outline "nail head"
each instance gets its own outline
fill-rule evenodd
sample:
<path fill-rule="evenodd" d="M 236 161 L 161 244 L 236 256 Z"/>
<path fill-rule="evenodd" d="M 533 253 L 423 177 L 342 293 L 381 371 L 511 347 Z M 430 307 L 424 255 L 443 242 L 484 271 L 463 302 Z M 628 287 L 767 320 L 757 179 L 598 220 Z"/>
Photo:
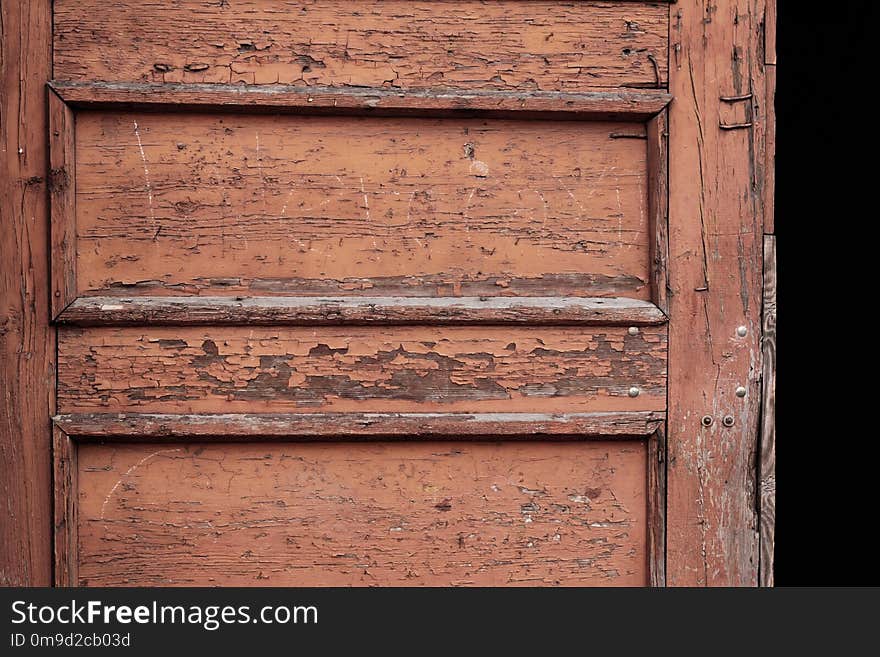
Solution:
<path fill-rule="evenodd" d="M 709 415 L 704 415 L 701 420 L 701 424 L 705 427 L 710 427 L 713 423 L 713 418 Z"/>
<path fill-rule="evenodd" d="M 746 326 L 739 326 L 736 331 L 738 336 L 740 337 L 744 337 L 748 334 L 748 330 Z"/>
<path fill-rule="evenodd" d="M 747 389 L 744 386 L 740 386 L 736 388 L 735 392 L 736 396 L 741 398 L 745 397 L 747 393 Z"/>
<path fill-rule="evenodd" d="M 628 392 L 629 397 L 637 397 L 640 393 L 640 391 L 638 387 L 631 387 Z"/>
<path fill-rule="evenodd" d="M 726 427 L 731 427 L 734 425 L 735 421 L 733 416 L 731 415 L 726 415 L 722 420 L 722 424 Z"/>
<path fill-rule="evenodd" d="M 639 331 L 638 327 L 632 326 L 633 327 L 629 327 L 628 331 L 629 335 L 634 336 L 638 335 Z"/>

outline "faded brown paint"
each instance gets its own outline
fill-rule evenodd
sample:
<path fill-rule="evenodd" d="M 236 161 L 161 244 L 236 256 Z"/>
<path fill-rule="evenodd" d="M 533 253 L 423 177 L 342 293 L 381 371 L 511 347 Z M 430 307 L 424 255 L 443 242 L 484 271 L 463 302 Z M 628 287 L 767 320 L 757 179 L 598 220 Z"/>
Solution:
<path fill-rule="evenodd" d="M 308 411 L 319 412 L 550 412 L 663 410 L 665 406 L 666 354 L 666 327 L 644 327 L 634 336 L 625 328 L 465 328 L 397 327 L 380 331 L 370 327 L 312 328 L 237 328 L 186 329 L 169 328 L 63 329 L 59 337 L 58 398 L 59 412 L 165 412 L 188 413 Z M 630 387 L 640 388 L 638 397 L 629 397 Z"/>
<path fill-rule="evenodd" d="M 647 583 L 645 443 L 436 443 L 308 444 L 197 444 L 80 445 L 78 449 L 78 498 L 79 584 L 96 586 L 133 585 L 418 585 L 441 586 L 492 585 L 643 585 Z"/>
<path fill-rule="evenodd" d="M 76 120 L 78 290 L 130 294 L 386 294 L 416 296 L 500 295 L 504 294 L 649 297 L 646 147 L 644 137 L 644 127 L 625 123 L 233 115 L 81 112 Z"/>
<path fill-rule="evenodd" d="M 414 88 L 583 90 L 616 87 L 664 87 L 667 80 L 668 8 L 663 3 L 545 2 L 512 0 L 508 2 L 376 0 L 289 2 L 266 0 L 206 3 L 194 0 L 169 2 L 103 2 L 99 0 L 56 0 L 54 70 L 56 79 L 159 82 L 277 84 Z"/>

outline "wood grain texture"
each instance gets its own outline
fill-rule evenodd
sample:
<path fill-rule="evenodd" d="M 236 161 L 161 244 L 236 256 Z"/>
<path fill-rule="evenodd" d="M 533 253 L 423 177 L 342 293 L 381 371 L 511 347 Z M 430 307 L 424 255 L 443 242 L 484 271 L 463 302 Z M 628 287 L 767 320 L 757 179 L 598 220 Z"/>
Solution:
<path fill-rule="evenodd" d="M 489 413 L 467 414 L 443 413 L 366 413 L 208 414 L 194 415 L 135 413 L 131 414 L 93 413 L 59 415 L 52 419 L 57 427 L 81 440 L 107 440 L 118 439 L 128 441 L 202 437 L 220 440 L 262 440 L 269 439 L 339 441 L 386 439 L 392 437 L 407 440 L 425 438 L 455 440 L 468 440 L 490 436 L 504 436 L 505 440 L 534 440 L 535 436 L 608 440 L 650 436 L 659 428 L 665 416 L 659 411 L 542 414 L 536 413 Z"/>
<path fill-rule="evenodd" d="M 645 467 L 646 443 L 434 443 L 380 444 L 195 444 L 79 445 L 79 580 L 81 585 L 250 585 L 459 586 L 482 585 L 642 585 L 647 584 Z"/>
<path fill-rule="evenodd" d="M 78 552 L 77 520 L 78 514 L 78 481 L 77 446 L 69 435 L 56 424 L 54 428 L 53 457 L 54 517 L 54 586 L 77 586 Z"/>
<path fill-rule="evenodd" d="M 666 324 L 667 316 L 650 302 L 624 298 L 556 297 L 299 297 L 132 297 L 79 297 L 59 317 L 58 322 L 83 326 L 156 324 L 171 325 L 401 325 L 492 324 L 641 326 Z"/>
<path fill-rule="evenodd" d="M 367 88 L 299 87 L 287 85 L 241 85 L 219 84 L 66 82 L 54 81 L 51 86 L 67 103 L 76 108 L 117 110 L 122 109 L 140 109 L 184 111 L 234 111 L 252 113 L 279 113 L 331 115 L 412 116 L 470 116 L 525 119 L 578 119 L 644 121 L 663 109 L 672 100 L 669 94 L 655 90 L 633 91 L 566 92 L 469 90 L 394 90 Z"/>
<path fill-rule="evenodd" d="M 51 249 L 52 317 L 56 317 L 76 298 L 76 220 L 75 139 L 75 119 L 73 110 L 51 91 L 48 95 L 49 113 L 49 142 L 50 158 L 49 181 L 51 220 Z"/>
<path fill-rule="evenodd" d="M 666 587 L 666 563 L 667 559 L 666 540 L 667 466 L 667 448 L 665 423 L 660 423 L 648 439 L 647 448 L 647 472 L 648 506 L 647 531 L 650 583 L 651 587 Z"/>
<path fill-rule="evenodd" d="M 593 328 L 450 327 L 439 330 L 428 327 L 398 327 L 378 332 L 370 327 L 308 328 L 217 327 L 192 329 L 151 327 L 147 328 L 65 328 L 59 332 L 58 397 L 60 413 L 103 412 L 208 413 L 255 412 L 570 412 L 664 410 L 666 391 L 666 327 L 644 327 L 634 336 L 625 327 Z M 640 389 L 637 397 L 629 396 L 631 386 Z"/>
<path fill-rule="evenodd" d="M 50 416 L 54 411 L 50 383 L 53 379 L 54 334 L 49 324 L 49 215 L 46 177 L 49 167 L 46 144 L 48 124 L 45 82 L 50 78 L 51 52 L 51 3 L 47 0 L 0 3 L 0 226 L 0 403 L 0 495 L 3 501 L 0 513 L 0 586 L 48 586 L 52 579 L 52 485 Z"/>
<path fill-rule="evenodd" d="M 762 343 L 763 361 L 762 388 L 760 466 L 760 529 L 761 549 L 760 572 L 762 586 L 770 587 L 774 585 L 775 530 L 775 504 L 776 488 L 775 467 L 776 457 L 775 448 L 776 408 L 775 404 L 776 378 L 776 241 L 774 236 L 764 236 L 763 332 Z"/>
<path fill-rule="evenodd" d="M 650 224 L 649 237 L 650 269 L 652 300 L 664 312 L 668 312 L 669 282 L 669 247 L 668 204 L 669 200 L 668 177 L 668 113 L 663 111 L 647 123 L 647 164 L 649 187 L 649 208 Z"/>
<path fill-rule="evenodd" d="M 194 0 L 107 3 L 96 0 L 60 0 L 55 3 L 54 75 L 57 79 L 129 82 L 281 84 L 402 88 L 531 89 L 560 91 L 628 87 L 665 87 L 667 72 L 668 10 L 663 3 L 545 2 L 511 0 L 506 2 L 371 0 L 292 2 L 265 0 L 207 3 Z"/>
<path fill-rule="evenodd" d="M 618 137 L 645 132 L 626 123 L 355 118 L 341 117 L 83 112 L 77 116 L 77 260 L 79 290 L 104 294 L 299 295 L 477 296 L 512 295 L 624 296 L 649 298 L 646 152 L 644 140 Z"/>
<path fill-rule="evenodd" d="M 756 461 L 761 361 L 761 258 L 764 211 L 765 122 L 766 112 L 763 46 L 764 0 L 721 0 L 710 7 L 700 0 L 680 0 L 672 9 L 672 61 L 670 87 L 676 101 L 670 106 L 670 360 L 668 445 L 667 580 L 670 585 L 756 586 L 758 582 L 758 540 L 756 488 Z M 734 394 L 740 385 L 747 389 L 743 399 Z M 705 415 L 714 420 L 708 428 L 700 422 Z M 747 335 L 737 334 L 742 325 Z"/>

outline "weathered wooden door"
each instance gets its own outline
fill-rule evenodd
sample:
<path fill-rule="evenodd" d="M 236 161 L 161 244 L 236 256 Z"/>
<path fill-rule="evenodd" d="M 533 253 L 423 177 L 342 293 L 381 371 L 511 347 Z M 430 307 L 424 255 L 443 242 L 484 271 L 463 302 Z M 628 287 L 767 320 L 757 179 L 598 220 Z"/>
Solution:
<path fill-rule="evenodd" d="M 6 582 L 45 583 L 53 565 L 57 585 L 633 585 L 758 583 L 759 542 L 755 496 L 761 349 L 761 252 L 771 173 L 772 16 L 763 0 L 699 2 L 476 0 L 181 0 L 153 3 L 59 0 L 4 7 L 4 210 L 13 229 L 4 238 L 4 312 L 22 319 L 4 324 L 6 400 L 3 442 L 9 515 L 3 566 Z M 50 495 L 54 497 L 54 530 L 47 535 Z"/>

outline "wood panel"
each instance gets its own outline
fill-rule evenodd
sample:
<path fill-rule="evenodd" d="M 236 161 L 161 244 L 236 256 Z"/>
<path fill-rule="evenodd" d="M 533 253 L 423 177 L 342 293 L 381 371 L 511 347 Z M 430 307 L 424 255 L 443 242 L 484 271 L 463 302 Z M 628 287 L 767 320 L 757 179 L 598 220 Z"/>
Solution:
<path fill-rule="evenodd" d="M 671 89 L 676 99 L 669 107 L 670 277 L 670 358 L 668 447 L 667 580 L 670 585 L 756 586 L 758 582 L 758 526 L 756 492 L 761 360 L 761 261 L 765 182 L 766 86 L 764 75 L 764 0 L 720 0 L 711 6 L 699 0 L 681 0 L 673 7 Z"/>
<path fill-rule="evenodd" d="M 139 585 L 434 585 L 646 585 L 646 443 L 437 443 L 380 444 L 195 444 L 79 445 L 78 463 L 79 583 L 92 586 Z"/>
<path fill-rule="evenodd" d="M 398 327 L 378 332 L 370 327 L 284 328 L 127 328 L 63 329 L 59 334 L 58 399 L 60 412 L 172 412 L 176 413 L 281 412 L 563 412 L 665 410 L 666 354 L 666 327 L 644 327 L 632 335 L 625 327 L 586 328 L 450 327 L 441 331 L 430 327 Z"/>
<path fill-rule="evenodd" d="M 54 330 L 49 326 L 49 231 L 47 173 L 49 168 L 47 142 L 48 120 L 45 84 L 51 73 L 51 3 L 47 0 L 0 3 L 0 227 L 0 392 L 0 495 L 3 501 L 0 513 L 0 586 L 46 586 L 51 583 L 52 549 L 51 427 L 48 420 L 53 411 Z"/>
<path fill-rule="evenodd" d="M 356 294 L 410 296 L 553 295 L 650 297 L 645 127 L 622 123 L 329 117 L 82 112 L 77 115 L 77 274 L 79 291 L 106 294 L 278 294 L 301 295 Z"/>
<path fill-rule="evenodd" d="M 73 80 L 271 84 L 388 87 L 411 89 L 430 87 L 504 89 L 578 90 L 617 87 L 663 87 L 667 82 L 668 10 L 663 3 L 545 2 L 511 0 L 506 2 L 371 0 L 292 2 L 265 0 L 207 3 L 194 0 L 107 3 L 96 0 L 60 0 L 55 3 L 54 71 L 56 79 Z"/>

